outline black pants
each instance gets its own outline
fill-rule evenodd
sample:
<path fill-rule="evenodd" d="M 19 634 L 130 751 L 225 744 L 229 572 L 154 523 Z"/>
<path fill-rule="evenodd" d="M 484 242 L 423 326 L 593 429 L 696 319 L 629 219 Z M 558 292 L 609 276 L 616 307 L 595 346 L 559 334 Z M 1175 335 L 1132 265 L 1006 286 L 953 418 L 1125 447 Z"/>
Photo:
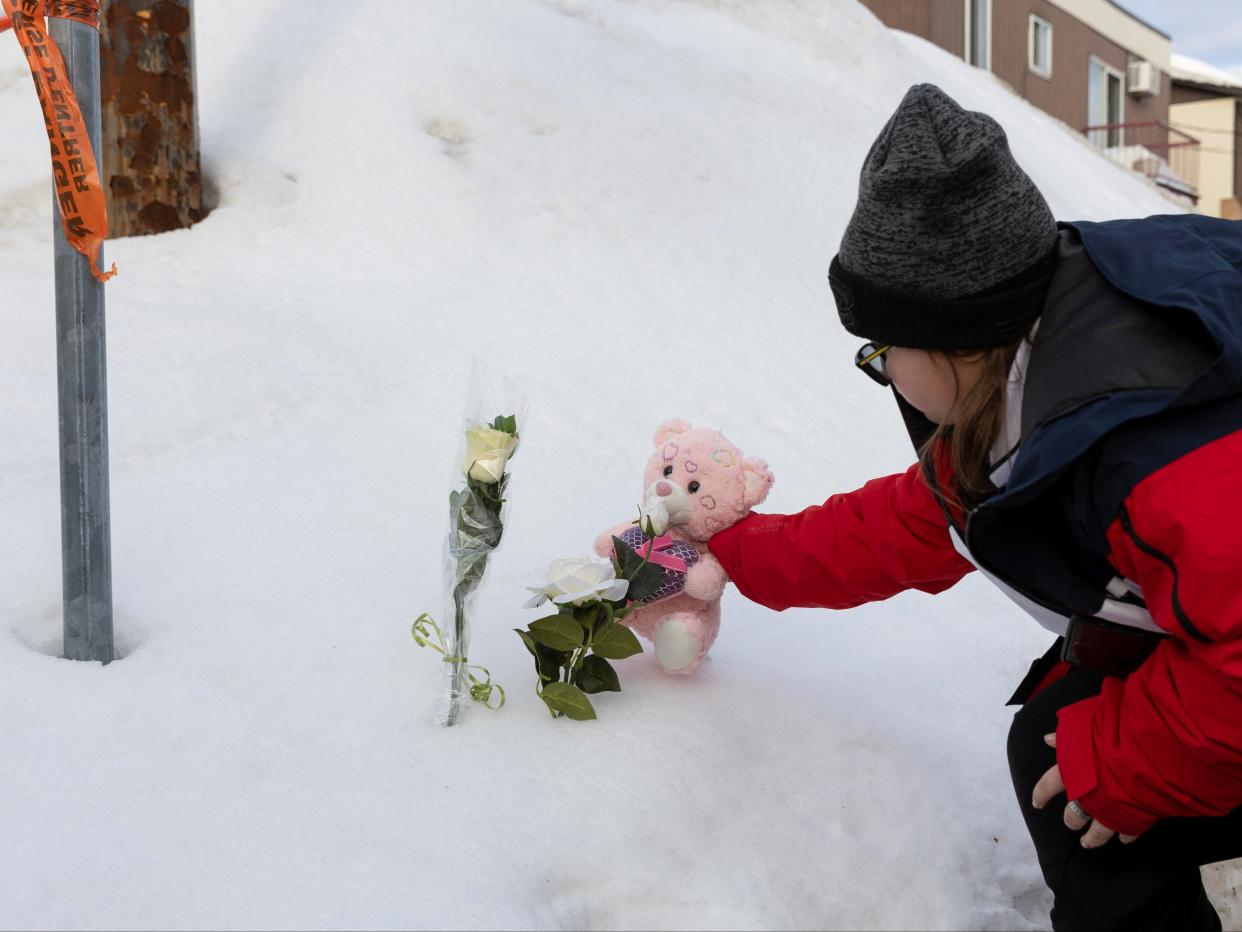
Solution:
<path fill-rule="evenodd" d="M 1131 844 L 1121 845 L 1116 837 L 1097 849 L 1082 849 L 1079 840 L 1083 832 L 1070 830 L 1063 823 L 1065 795 L 1058 796 L 1042 811 L 1034 809 L 1030 800 L 1037 780 L 1056 763 L 1055 750 L 1044 744 L 1043 736 L 1056 730 L 1056 710 L 1099 692 L 1102 677 L 1076 668 L 1069 675 L 1040 692 L 1017 712 L 1009 734 L 1008 753 L 1014 787 L 1046 882 L 1055 896 L 1051 919 L 1054 930 L 1183 930 L 1193 932 L 1222 929 L 1220 919 L 1204 893 L 1199 866 L 1242 856 L 1242 808 L 1219 818 L 1172 818 L 1161 821 Z"/>

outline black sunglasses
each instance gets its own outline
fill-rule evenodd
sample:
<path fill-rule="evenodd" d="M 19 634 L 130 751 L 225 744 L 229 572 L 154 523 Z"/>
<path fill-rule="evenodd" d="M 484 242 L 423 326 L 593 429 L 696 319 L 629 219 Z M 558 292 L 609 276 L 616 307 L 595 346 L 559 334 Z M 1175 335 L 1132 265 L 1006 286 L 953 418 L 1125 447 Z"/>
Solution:
<path fill-rule="evenodd" d="M 891 345 L 882 345 L 870 342 L 863 345 L 858 351 L 855 357 L 855 365 L 874 381 L 882 386 L 889 387 L 892 383 L 887 371 L 885 354 L 891 349 Z"/>

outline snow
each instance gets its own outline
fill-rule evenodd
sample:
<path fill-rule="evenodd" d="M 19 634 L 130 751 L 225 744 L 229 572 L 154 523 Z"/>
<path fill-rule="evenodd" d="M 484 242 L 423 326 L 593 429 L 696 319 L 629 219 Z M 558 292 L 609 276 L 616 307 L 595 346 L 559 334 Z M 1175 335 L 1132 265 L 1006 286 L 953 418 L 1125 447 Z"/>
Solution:
<path fill-rule="evenodd" d="M 1202 84 L 1215 85 L 1233 91 L 1242 90 L 1242 81 L 1228 70 L 1222 69 L 1200 60 L 1180 53 L 1173 53 L 1171 57 L 1170 75 L 1175 80 L 1182 80 Z"/>
<path fill-rule="evenodd" d="M 391 3 L 301 4 L 216 0 L 196 6 L 203 157 L 220 206 L 194 230 L 108 244 L 122 274 L 108 286 L 113 569 L 120 660 L 107 667 L 59 660 L 60 590 L 54 330 L 47 166 L 40 117 L 16 42 L 0 37 L 0 237 L 4 330 L 0 345 L 0 798 L 0 925 L 33 928 L 1046 928 L 1048 901 L 1007 780 L 1004 701 L 1047 636 L 983 581 L 972 578 L 936 599 L 912 593 L 846 613 L 766 611 L 729 592 L 714 658 L 693 678 L 667 678 L 643 655 L 620 665 L 624 693 L 599 699 L 599 722 L 551 721 L 532 692 L 533 666 L 515 634 L 531 575 L 634 511 L 652 430 L 670 415 L 717 426 L 778 476 L 767 511 L 792 511 L 906 466 L 912 457 L 891 399 L 849 369 L 856 342 L 837 323 L 825 272 L 853 205 L 858 169 L 871 141 L 910 83 L 929 80 L 1007 126 L 1015 152 L 1061 217 L 1093 219 L 1175 211 L 1145 180 L 1117 168 L 992 79 L 920 40 L 890 33 L 853 1 L 489 0 L 422 4 L 394 21 Z M 440 607 L 439 554 L 471 350 L 512 375 L 532 401 L 513 475 L 511 521 L 481 597 L 471 652 L 510 691 L 507 708 L 440 730 L 430 721 L 439 665 L 408 636 L 415 614 Z"/>

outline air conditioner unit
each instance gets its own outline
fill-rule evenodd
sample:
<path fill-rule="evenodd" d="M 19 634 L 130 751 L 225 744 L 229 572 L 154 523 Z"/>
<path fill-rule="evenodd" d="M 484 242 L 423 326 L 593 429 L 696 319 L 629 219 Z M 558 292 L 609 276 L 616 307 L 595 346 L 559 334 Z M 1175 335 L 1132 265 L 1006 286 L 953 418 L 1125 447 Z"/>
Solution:
<path fill-rule="evenodd" d="M 1149 96 L 1158 95 L 1161 90 L 1161 72 L 1159 67 L 1150 61 L 1138 60 L 1129 63 L 1127 77 L 1128 93 L 1133 96 Z"/>

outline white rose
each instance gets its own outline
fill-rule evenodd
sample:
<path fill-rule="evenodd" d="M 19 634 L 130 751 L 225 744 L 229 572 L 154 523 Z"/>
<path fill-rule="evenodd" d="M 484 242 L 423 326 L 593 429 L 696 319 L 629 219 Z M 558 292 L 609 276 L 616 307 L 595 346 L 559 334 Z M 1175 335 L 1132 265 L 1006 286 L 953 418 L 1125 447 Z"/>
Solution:
<path fill-rule="evenodd" d="M 644 532 L 649 532 L 657 536 L 663 535 L 670 524 L 670 514 L 666 503 L 663 498 L 648 498 L 640 512 L 640 524 Z"/>
<path fill-rule="evenodd" d="M 694 506 L 685 490 L 677 483 L 670 480 L 659 479 L 648 488 L 646 500 L 641 507 L 641 525 L 646 531 L 649 521 L 656 537 L 662 535 L 670 526 L 686 524 L 693 517 Z"/>
<path fill-rule="evenodd" d="M 627 580 L 616 578 L 613 562 L 591 555 L 557 560 L 548 569 L 546 582 L 540 587 L 528 587 L 535 595 L 524 607 L 535 607 L 550 599 L 557 605 L 569 603 L 580 606 L 590 602 L 602 600 L 615 601 L 624 597 L 629 585 Z"/>
<path fill-rule="evenodd" d="M 504 475 L 507 463 L 514 453 L 518 443 L 518 438 L 506 432 L 489 427 L 480 426 L 469 429 L 466 433 L 467 449 L 463 472 L 476 481 L 484 483 L 495 484 L 499 483 Z"/>

